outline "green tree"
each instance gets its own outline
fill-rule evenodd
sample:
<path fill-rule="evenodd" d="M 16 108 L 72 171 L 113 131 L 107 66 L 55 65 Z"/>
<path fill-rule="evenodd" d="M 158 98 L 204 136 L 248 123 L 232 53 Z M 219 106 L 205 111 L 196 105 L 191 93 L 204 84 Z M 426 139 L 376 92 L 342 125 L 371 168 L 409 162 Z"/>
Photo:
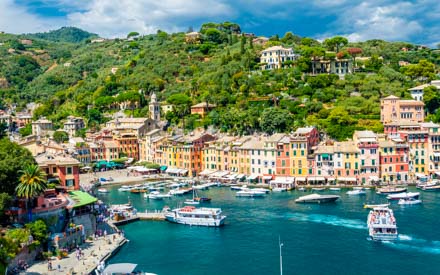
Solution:
<path fill-rule="evenodd" d="M 7 134 L 8 126 L 5 122 L 0 122 L 0 139 L 4 138 Z"/>
<path fill-rule="evenodd" d="M 11 261 L 16 255 L 19 249 L 17 245 L 10 239 L 5 237 L 0 237 L 0 273 L 2 274 L 6 274 L 6 268 Z"/>
<path fill-rule="evenodd" d="M 426 59 L 421 59 L 418 64 L 411 64 L 405 67 L 404 68 L 404 73 L 412 79 L 417 79 L 421 80 L 428 81 L 435 78 L 435 65 L 431 62 L 427 61 Z"/>
<path fill-rule="evenodd" d="M 5 221 L 7 220 L 6 218 L 5 211 L 8 210 L 11 205 L 12 201 L 12 196 L 6 193 L 0 193 L 0 219 L 1 221 Z"/>
<path fill-rule="evenodd" d="M 423 89 L 423 100 L 425 104 L 425 107 L 428 113 L 432 114 L 436 112 L 436 111 L 440 106 L 440 92 L 437 88 L 436 86 L 429 86 Z"/>
<path fill-rule="evenodd" d="M 138 36 L 140 34 L 137 32 L 133 31 L 129 33 L 128 32 L 127 38 Z"/>
<path fill-rule="evenodd" d="M 19 129 L 19 132 L 22 137 L 28 136 L 32 134 L 32 125 L 33 124 L 29 123 L 23 127 Z"/>
<path fill-rule="evenodd" d="M 23 198 L 27 200 L 28 215 L 29 221 L 32 221 L 32 207 L 31 203 L 32 199 L 40 195 L 47 189 L 47 185 L 46 174 L 42 171 L 38 165 L 34 164 L 31 164 L 24 167 L 23 171 L 20 171 L 21 175 L 19 179 L 19 183 L 16 188 L 16 192 L 17 196 Z"/>
<path fill-rule="evenodd" d="M 69 137 L 68 133 L 64 131 L 58 131 L 60 130 L 56 131 L 55 132 L 53 135 L 53 139 L 58 143 L 63 143 L 68 141 Z"/>
<path fill-rule="evenodd" d="M 46 224 L 43 220 L 40 219 L 33 222 L 26 224 L 26 229 L 28 229 L 29 230 L 31 235 L 33 236 L 34 240 L 38 241 L 41 244 L 45 243 L 47 241 L 48 237 L 48 228 Z"/>
<path fill-rule="evenodd" d="M 289 127 L 292 122 L 292 117 L 290 113 L 286 110 L 278 108 L 266 108 L 262 113 L 260 122 L 260 126 L 263 131 L 269 134 L 272 134 L 276 132 L 284 132 L 289 129 Z"/>
<path fill-rule="evenodd" d="M 315 74 L 316 74 L 316 64 L 317 60 L 319 57 L 323 57 L 325 53 L 325 51 L 323 48 L 319 47 L 310 47 L 306 46 L 302 48 L 302 53 L 304 56 L 312 58 L 313 62 L 312 63 L 312 73 Z"/>
<path fill-rule="evenodd" d="M 16 187 L 19 180 L 19 175 L 17 171 L 23 170 L 25 166 L 36 163 L 30 151 L 7 139 L 1 139 L 0 144 L 0 192 L 10 194 L 8 195 L 13 195 Z"/>
<path fill-rule="evenodd" d="M 328 49 L 332 51 L 336 51 L 336 53 L 338 53 L 340 49 L 348 44 L 348 42 L 347 38 L 340 36 L 336 36 L 332 38 L 325 39 L 323 43 Z"/>

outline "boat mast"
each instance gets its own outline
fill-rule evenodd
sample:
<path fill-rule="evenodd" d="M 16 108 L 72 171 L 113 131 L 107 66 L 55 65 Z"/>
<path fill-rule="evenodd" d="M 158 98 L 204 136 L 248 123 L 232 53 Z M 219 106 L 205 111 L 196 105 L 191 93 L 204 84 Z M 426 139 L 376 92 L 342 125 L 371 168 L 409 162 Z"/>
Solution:
<path fill-rule="evenodd" d="M 279 255 L 280 259 L 280 275 L 283 275 L 283 271 L 282 258 L 282 249 L 283 243 L 281 243 L 280 236 L 279 237 L 279 247 L 280 257 Z"/>

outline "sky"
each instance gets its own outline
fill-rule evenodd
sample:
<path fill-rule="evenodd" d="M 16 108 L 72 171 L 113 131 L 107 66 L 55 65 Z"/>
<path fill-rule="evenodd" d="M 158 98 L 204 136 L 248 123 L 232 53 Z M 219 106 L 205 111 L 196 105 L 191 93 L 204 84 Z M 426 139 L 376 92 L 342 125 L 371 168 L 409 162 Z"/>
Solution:
<path fill-rule="evenodd" d="M 435 47 L 440 43 L 440 0 L 409 0 L 405 1 L 393 0 L 281 0 L 275 1 L 263 0 L 113 0 L 0 0 L 0 31 L 11 33 L 31 33 L 57 29 L 63 26 L 74 26 L 107 38 L 124 37 L 133 30 L 143 34 L 155 33 L 158 29 L 169 32 L 187 31 L 191 27 L 197 31 L 202 23 L 230 21 L 237 23 L 241 26 L 243 32 L 253 33 L 257 35 L 270 36 L 276 34 L 282 36 L 288 31 L 320 40 L 337 35 L 345 36 L 351 41 L 364 41 L 370 39 L 382 39 L 390 41 L 405 41 Z"/>

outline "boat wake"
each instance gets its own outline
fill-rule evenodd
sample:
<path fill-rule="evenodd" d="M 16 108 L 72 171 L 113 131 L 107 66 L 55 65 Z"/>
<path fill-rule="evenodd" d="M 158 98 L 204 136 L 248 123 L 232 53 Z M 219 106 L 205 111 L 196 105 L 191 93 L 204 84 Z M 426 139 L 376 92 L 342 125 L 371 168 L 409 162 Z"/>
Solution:
<path fill-rule="evenodd" d="M 440 254 L 440 241 L 430 241 L 413 237 L 408 235 L 400 234 L 396 242 L 382 242 L 386 245 L 393 248 L 402 250 L 432 254 Z"/>
<path fill-rule="evenodd" d="M 355 229 L 360 229 L 364 230 L 367 229 L 366 223 L 360 220 L 340 218 L 341 217 L 331 215 L 313 214 L 308 215 L 300 213 L 294 213 L 292 214 L 288 214 L 288 217 L 290 220 L 299 221 L 318 223 L 326 224 L 330 225 L 343 227 Z"/>

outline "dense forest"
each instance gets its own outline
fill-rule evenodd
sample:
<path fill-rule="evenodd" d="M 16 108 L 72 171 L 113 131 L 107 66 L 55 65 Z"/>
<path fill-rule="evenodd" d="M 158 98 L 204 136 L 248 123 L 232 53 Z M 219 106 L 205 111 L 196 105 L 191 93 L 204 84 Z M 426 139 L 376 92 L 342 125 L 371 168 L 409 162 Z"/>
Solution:
<path fill-rule="evenodd" d="M 190 131 L 197 127 L 213 127 L 234 134 L 250 134 L 256 131 L 272 132 L 287 132 L 304 125 L 315 125 L 335 139 L 345 139 L 358 129 L 370 129 L 379 133 L 383 128 L 379 120 L 379 98 L 392 94 L 409 99 L 408 88 L 437 79 L 440 62 L 440 51 L 403 42 L 388 42 L 376 39 L 352 44 L 342 37 L 333 37 L 321 42 L 308 37 L 300 37 L 290 32 L 281 37 L 274 34 L 264 46 L 252 42 L 252 38 L 245 35 L 237 24 L 226 22 L 221 24 L 209 23 L 202 25 L 200 41 L 190 43 L 185 41 L 185 33 L 167 33 L 159 30 L 156 34 L 141 36 L 135 32 L 128 34 L 126 39 L 115 39 L 92 43 L 97 36 L 72 27 L 46 33 L 20 35 L 0 34 L 0 97 L 3 108 L 16 102 L 18 112 L 29 102 L 37 102 L 42 105 L 34 112 L 34 119 L 44 115 L 61 127 L 61 121 L 69 115 L 84 116 L 89 128 L 96 128 L 106 119 L 106 115 L 118 111 L 120 102 L 129 102 L 127 114 L 136 117 L 147 116 L 149 96 L 155 91 L 159 100 L 173 105 L 173 111 L 163 114 L 170 126 Z M 291 47 L 302 57 L 295 61 L 285 62 L 282 69 L 267 71 L 260 70 L 260 54 L 263 49 L 275 45 Z M 341 79 L 336 75 L 313 75 L 313 61 L 317 58 L 331 59 L 338 58 L 353 59 L 357 72 Z M 439 121 L 440 93 L 435 89 L 428 89 L 425 101 L 430 120 Z M 201 102 L 206 102 L 217 105 L 205 118 L 190 114 L 190 105 Z"/>

